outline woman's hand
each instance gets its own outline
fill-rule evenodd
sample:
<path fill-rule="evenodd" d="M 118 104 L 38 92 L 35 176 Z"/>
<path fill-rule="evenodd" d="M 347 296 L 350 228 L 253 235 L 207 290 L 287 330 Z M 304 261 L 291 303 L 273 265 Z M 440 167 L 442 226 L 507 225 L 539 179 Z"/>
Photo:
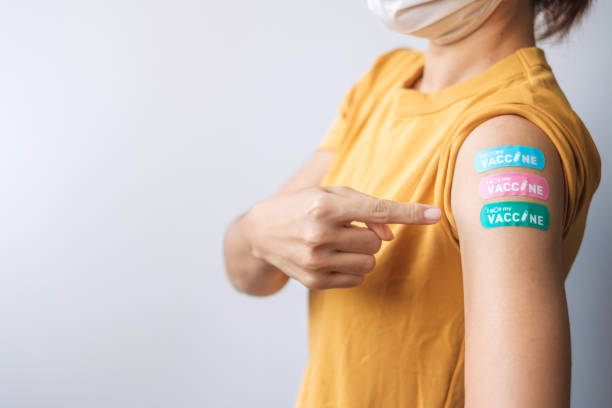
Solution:
<path fill-rule="evenodd" d="M 383 240 L 393 240 L 393 235 L 386 223 L 413 224 L 432 224 L 438 221 L 441 214 L 439 209 L 429 205 L 380 199 L 357 191 L 349 187 L 339 186 L 328 187 L 316 186 L 278 195 L 254 204 L 245 216 L 245 235 L 251 246 L 251 254 L 271 264 L 311 289 L 325 289 L 357 286 L 362 283 L 366 274 L 375 267 L 374 255 L 380 248 Z M 352 221 L 364 222 L 368 228 L 352 225 Z"/>

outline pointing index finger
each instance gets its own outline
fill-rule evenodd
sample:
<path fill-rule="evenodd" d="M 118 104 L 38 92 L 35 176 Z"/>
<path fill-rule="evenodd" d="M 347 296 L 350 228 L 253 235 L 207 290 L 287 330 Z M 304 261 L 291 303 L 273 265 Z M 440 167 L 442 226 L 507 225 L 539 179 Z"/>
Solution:
<path fill-rule="evenodd" d="M 439 208 L 424 204 L 408 202 L 400 202 L 373 197 L 365 194 L 360 193 L 361 197 L 338 196 L 338 202 L 341 209 L 337 218 L 344 222 L 349 221 L 358 221 L 368 223 L 403 224 L 418 225 L 425 224 L 432 224 L 438 222 L 441 216 L 441 212 Z"/>

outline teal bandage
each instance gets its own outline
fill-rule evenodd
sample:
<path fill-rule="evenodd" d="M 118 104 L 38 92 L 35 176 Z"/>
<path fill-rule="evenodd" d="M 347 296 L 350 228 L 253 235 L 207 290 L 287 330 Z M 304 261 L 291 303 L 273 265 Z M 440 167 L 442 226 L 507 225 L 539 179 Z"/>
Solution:
<path fill-rule="evenodd" d="M 500 202 L 486 204 L 481 208 L 480 218 L 481 224 L 485 229 L 504 226 L 523 226 L 547 230 L 550 223 L 550 217 L 549 212 L 546 206 L 539 204 L 527 202 L 513 201 Z"/>
<path fill-rule="evenodd" d="M 514 145 L 508 145 L 504 146 L 499 146 L 479 151 L 476 155 L 474 163 L 477 171 L 482 172 L 501 167 L 514 166 L 519 166 L 528 167 L 540 170 L 544 168 L 545 162 L 545 158 L 541 150 L 530 146 Z"/>

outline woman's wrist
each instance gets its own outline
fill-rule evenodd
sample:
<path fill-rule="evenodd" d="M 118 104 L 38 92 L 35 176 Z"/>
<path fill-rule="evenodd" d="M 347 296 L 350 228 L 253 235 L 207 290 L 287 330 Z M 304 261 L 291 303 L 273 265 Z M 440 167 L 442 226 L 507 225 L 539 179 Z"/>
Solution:
<path fill-rule="evenodd" d="M 261 231 L 261 221 L 256 210 L 258 203 L 255 203 L 239 220 L 238 230 L 245 242 L 249 256 L 253 264 L 259 273 L 279 275 L 278 274 L 286 275 L 267 260 L 265 256 L 258 248 L 258 242 L 264 238 L 258 235 L 258 231 Z"/>
<path fill-rule="evenodd" d="M 286 274 L 272 264 L 268 262 L 257 248 L 256 242 L 261 238 L 257 235 L 259 219 L 252 212 L 253 206 L 249 210 L 238 219 L 237 224 L 238 234 L 242 237 L 245 248 L 244 252 L 248 258 L 246 259 L 244 264 L 245 270 L 249 271 L 248 276 L 244 283 L 244 291 L 256 295 L 266 295 L 274 293 L 284 286 L 288 278 Z"/>
<path fill-rule="evenodd" d="M 258 221 L 253 211 L 257 204 L 255 204 L 245 213 L 238 219 L 238 226 L 241 237 L 242 236 L 247 247 L 247 251 L 251 258 L 263 264 L 269 264 L 257 248 L 255 244 L 258 240 L 256 233 L 258 230 Z"/>

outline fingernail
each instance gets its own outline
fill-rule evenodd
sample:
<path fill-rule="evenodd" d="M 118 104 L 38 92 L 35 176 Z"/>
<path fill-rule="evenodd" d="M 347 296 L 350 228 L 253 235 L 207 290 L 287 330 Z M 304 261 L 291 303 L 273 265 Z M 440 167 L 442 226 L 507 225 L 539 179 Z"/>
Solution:
<path fill-rule="evenodd" d="M 434 208 L 429 208 L 424 211 L 424 217 L 429 220 L 436 220 L 440 219 L 441 215 L 441 211 L 439 208 L 433 207 Z"/>

